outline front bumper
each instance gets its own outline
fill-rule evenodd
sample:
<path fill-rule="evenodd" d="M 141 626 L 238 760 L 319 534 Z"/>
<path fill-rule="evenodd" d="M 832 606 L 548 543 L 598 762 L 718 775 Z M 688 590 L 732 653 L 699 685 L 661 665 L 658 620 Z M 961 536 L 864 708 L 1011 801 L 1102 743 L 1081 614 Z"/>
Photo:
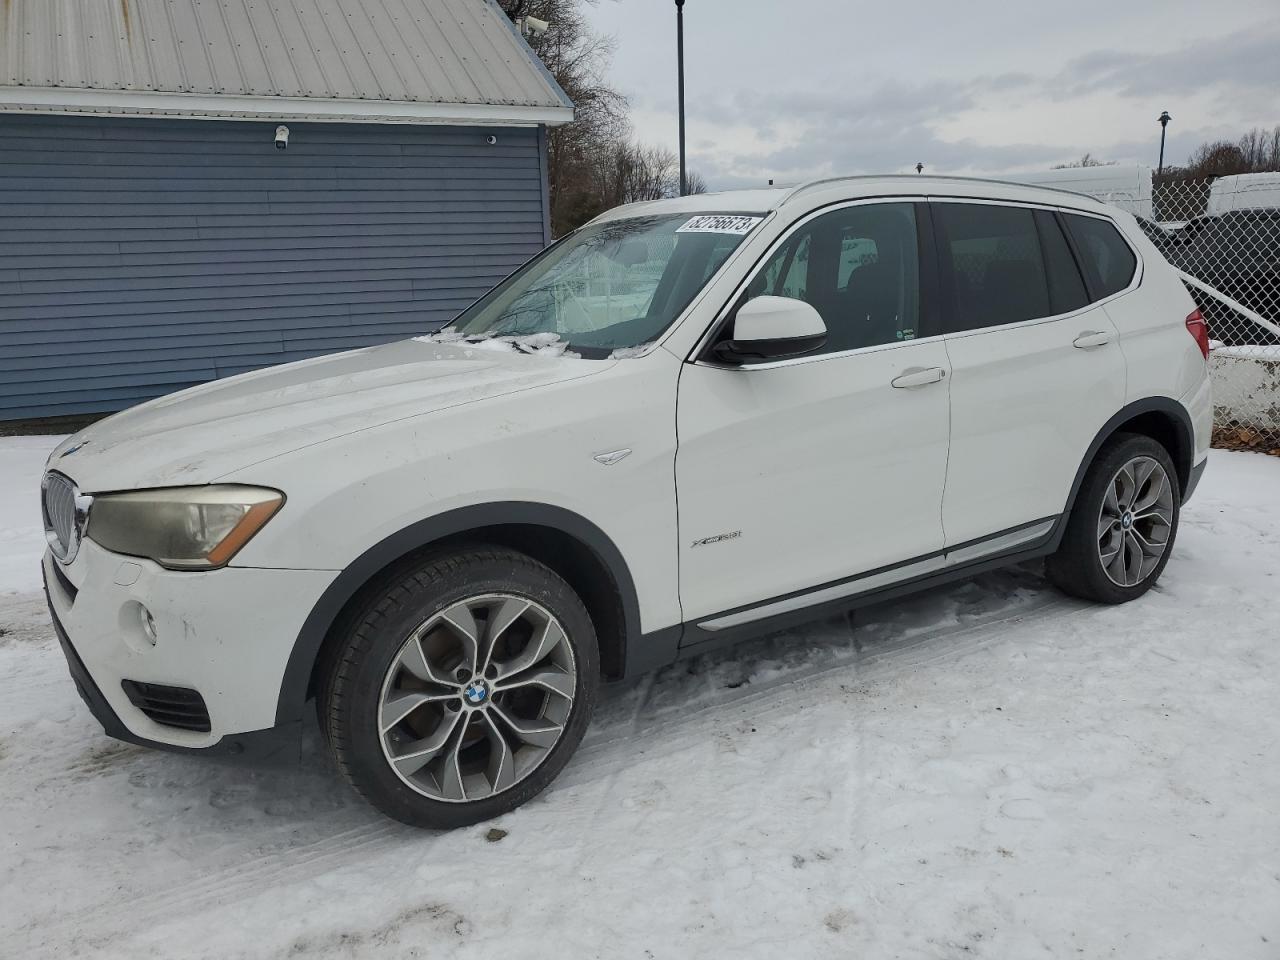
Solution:
<path fill-rule="evenodd" d="M 237 735 L 227 735 L 211 746 L 201 748 L 184 746 L 138 736 L 128 729 L 110 706 L 80 658 L 53 610 L 53 600 L 49 600 L 52 622 L 77 691 L 95 719 L 101 724 L 106 734 L 118 740 L 152 748 L 180 752 L 196 752 L 217 756 L 232 756 L 250 761 L 272 762 L 300 757 L 301 720 L 268 729 Z M 48 584 L 45 597 L 49 599 Z"/>
<path fill-rule="evenodd" d="M 118 556 L 86 540 L 73 564 L 63 567 L 47 552 L 43 560 L 46 594 L 54 625 L 80 695 L 111 737 L 160 748 L 231 754 L 277 754 L 290 749 L 302 727 L 300 717 L 278 728 L 276 712 L 285 667 L 304 618 L 334 576 L 334 572 L 232 568 L 200 573 L 167 571 L 147 561 Z M 121 683 L 127 680 L 195 689 L 203 697 L 209 713 L 209 731 L 188 730 L 156 722 L 134 705 Z M 157 626 L 154 644 L 144 633 L 138 611 L 144 605 Z"/>

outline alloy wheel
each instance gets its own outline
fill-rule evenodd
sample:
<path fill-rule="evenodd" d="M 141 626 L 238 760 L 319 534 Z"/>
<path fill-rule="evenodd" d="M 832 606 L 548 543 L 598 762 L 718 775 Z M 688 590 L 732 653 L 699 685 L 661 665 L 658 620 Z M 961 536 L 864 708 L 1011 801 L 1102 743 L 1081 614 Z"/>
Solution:
<path fill-rule="evenodd" d="M 1097 528 L 1098 555 L 1105 573 L 1112 582 L 1121 587 L 1135 587 L 1155 570 L 1167 549 L 1173 531 L 1174 509 L 1174 487 L 1164 467 L 1152 457 L 1139 456 L 1124 464 L 1109 482 L 1100 510 Z"/>
<path fill-rule="evenodd" d="M 384 756 L 398 777 L 411 788 L 434 800 L 458 803 L 482 799 L 510 789 L 528 777 L 557 745 L 572 712 L 577 682 L 574 652 L 562 625 L 546 607 L 527 598 L 505 594 L 487 594 L 462 600 L 433 615 L 408 636 L 387 671 L 378 704 L 379 732 Z"/>

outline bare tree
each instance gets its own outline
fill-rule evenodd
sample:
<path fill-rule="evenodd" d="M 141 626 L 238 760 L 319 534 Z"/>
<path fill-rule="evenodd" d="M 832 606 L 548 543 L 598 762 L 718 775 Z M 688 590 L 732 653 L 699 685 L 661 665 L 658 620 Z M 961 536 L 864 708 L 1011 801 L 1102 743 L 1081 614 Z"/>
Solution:
<path fill-rule="evenodd" d="M 1243 153 L 1236 144 L 1224 141 L 1204 144 L 1193 153 L 1188 162 L 1188 168 L 1195 171 L 1198 176 L 1205 177 L 1247 172 L 1247 164 Z"/>
<path fill-rule="evenodd" d="M 686 189 L 688 194 L 693 195 L 708 193 L 708 186 L 704 177 L 699 173 L 695 171 L 688 171 L 686 175 Z"/>
<path fill-rule="evenodd" d="M 548 175 L 553 235 L 560 236 L 615 205 L 678 195 L 678 159 L 669 148 L 638 143 L 633 139 L 624 97 L 607 84 L 605 76 L 613 49 L 612 39 L 592 33 L 582 5 L 596 0 L 500 0 L 502 8 L 513 21 L 528 15 L 549 22 L 547 33 L 527 40 L 575 105 L 575 121 L 548 132 Z M 706 192 L 706 181 L 693 172 L 688 177 L 689 193 Z"/>
<path fill-rule="evenodd" d="M 670 148 L 642 144 L 632 141 L 624 141 L 615 144 L 609 153 L 599 181 L 601 195 L 609 205 L 667 198 L 680 195 L 678 156 Z M 687 191 L 691 194 L 705 193 L 707 189 L 705 178 L 694 172 L 688 172 L 687 177 Z"/>
<path fill-rule="evenodd" d="M 1079 160 L 1061 164 L 1054 165 L 1052 169 L 1089 168 L 1094 167 L 1115 165 L 1115 161 L 1101 161 L 1094 158 L 1090 152 L 1086 152 Z"/>
<path fill-rule="evenodd" d="M 1236 145 L 1240 153 L 1240 162 L 1249 169 L 1241 172 L 1265 172 L 1280 171 L 1280 124 L 1269 132 L 1262 128 L 1255 128 L 1240 138 Z"/>
<path fill-rule="evenodd" d="M 547 33 L 526 39 L 575 106 L 574 122 L 548 130 L 548 172 L 552 229 L 557 237 L 605 209 L 584 187 L 590 179 L 588 172 L 601 146 L 627 137 L 626 99 L 606 82 L 605 76 L 613 49 L 612 40 L 592 32 L 580 0 L 501 0 L 503 9 L 513 20 L 529 15 L 549 22 Z"/>
<path fill-rule="evenodd" d="M 1228 175 L 1267 172 L 1280 172 L 1280 124 L 1273 129 L 1254 128 L 1235 141 L 1222 140 L 1202 143 L 1191 155 L 1184 167 L 1167 167 L 1162 182 L 1186 179 L 1205 179 Z"/>
<path fill-rule="evenodd" d="M 616 191 L 613 198 L 619 203 L 625 203 L 661 199 L 678 193 L 678 160 L 671 150 L 661 147 L 645 146 L 628 142 L 618 145 L 617 152 L 619 177 L 616 183 Z"/>

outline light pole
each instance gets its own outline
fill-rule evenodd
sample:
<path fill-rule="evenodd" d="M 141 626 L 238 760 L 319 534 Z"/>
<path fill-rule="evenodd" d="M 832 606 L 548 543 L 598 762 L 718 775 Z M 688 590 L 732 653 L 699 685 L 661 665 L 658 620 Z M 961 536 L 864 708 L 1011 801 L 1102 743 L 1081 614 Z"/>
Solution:
<path fill-rule="evenodd" d="M 1170 114 L 1165 109 L 1157 119 L 1161 126 L 1161 134 L 1160 149 L 1158 165 L 1158 176 L 1162 175 L 1165 146 L 1166 132 L 1167 126 L 1171 119 Z"/>
<path fill-rule="evenodd" d="M 679 131 L 679 162 L 680 196 L 686 196 L 687 190 L 686 147 L 685 124 L 684 63 L 683 50 L 683 8 L 685 0 L 675 0 L 677 16 L 678 97 Z"/>

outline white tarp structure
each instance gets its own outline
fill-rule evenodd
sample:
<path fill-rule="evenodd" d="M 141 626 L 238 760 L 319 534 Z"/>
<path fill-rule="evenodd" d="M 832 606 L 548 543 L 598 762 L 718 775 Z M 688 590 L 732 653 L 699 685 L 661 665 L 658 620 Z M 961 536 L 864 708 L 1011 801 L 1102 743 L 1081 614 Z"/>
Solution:
<path fill-rule="evenodd" d="M 1087 195 L 1146 219 L 1152 219 L 1152 171 L 1150 167 L 1139 165 L 1126 166 L 1116 165 L 1068 168 L 1003 175 L 1002 179 L 1039 186 L 1053 187 Z"/>
<path fill-rule="evenodd" d="M 1220 215 L 1230 211 L 1246 209 L 1271 209 L 1280 208 L 1280 172 L 1269 172 L 1216 177 L 1210 186 L 1206 210 L 1207 215 Z"/>

